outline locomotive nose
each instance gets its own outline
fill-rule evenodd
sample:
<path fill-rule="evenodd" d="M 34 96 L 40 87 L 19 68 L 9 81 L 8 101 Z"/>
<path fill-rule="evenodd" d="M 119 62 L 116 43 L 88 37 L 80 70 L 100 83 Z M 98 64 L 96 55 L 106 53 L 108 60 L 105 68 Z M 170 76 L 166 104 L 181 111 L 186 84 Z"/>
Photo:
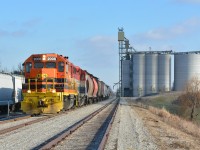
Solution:
<path fill-rule="evenodd" d="M 37 74 L 36 77 L 40 79 L 47 78 L 48 76 L 48 74 L 44 73 L 40 73 L 42 74 Z"/>

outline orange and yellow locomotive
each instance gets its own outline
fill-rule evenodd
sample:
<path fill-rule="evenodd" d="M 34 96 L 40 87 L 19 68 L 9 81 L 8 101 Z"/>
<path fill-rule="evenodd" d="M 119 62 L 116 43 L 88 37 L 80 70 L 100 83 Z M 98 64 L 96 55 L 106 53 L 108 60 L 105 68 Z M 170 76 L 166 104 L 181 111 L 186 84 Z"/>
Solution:
<path fill-rule="evenodd" d="M 25 75 L 25 83 L 23 86 L 23 95 L 24 99 L 21 104 L 22 111 L 28 114 L 53 113 L 57 113 L 63 110 L 67 110 L 74 106 L 79 106 L 96 101 L 101 100 L 107 97 L 109 97 L 110 93 L 110 88 L 97 78 L 90 74 L 86 71 L 77 66 L 73 65 L 68 59 L 69 58 L 64 56 L 52 53 L 53 54 L 36 54 L 32 55 L 23 63 Z"/>

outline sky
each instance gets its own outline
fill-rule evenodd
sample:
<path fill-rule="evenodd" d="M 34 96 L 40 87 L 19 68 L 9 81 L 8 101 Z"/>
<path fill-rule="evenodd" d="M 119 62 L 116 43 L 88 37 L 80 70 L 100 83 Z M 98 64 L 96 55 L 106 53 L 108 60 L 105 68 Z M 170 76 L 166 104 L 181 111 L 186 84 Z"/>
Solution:
<path fill-rule="evenodd" d="M 125 37 L 128 38 L 132 47 L 139 51 L 149 50 L 149 46 L 153 50 L 172 50 L 177 52 L 182 51 L 195 51 L 200 50 L 200 0 L 125 0 L 121 1 L 117 0 L 66 0 L 19 0 L 15 1 L 11 0 L 0 0 L 0 59 L 1 69 L 11 70 L 16 69 L 19 63 L 23 63 L 31 54 L 46 53 L 57 53 L 69 57 L 70 61 L 99 78 L 112 87 L 114 83 L 119 82 L 118 71 L 119 68 L 118 63 L 118 27 L 124 27 Z"/>

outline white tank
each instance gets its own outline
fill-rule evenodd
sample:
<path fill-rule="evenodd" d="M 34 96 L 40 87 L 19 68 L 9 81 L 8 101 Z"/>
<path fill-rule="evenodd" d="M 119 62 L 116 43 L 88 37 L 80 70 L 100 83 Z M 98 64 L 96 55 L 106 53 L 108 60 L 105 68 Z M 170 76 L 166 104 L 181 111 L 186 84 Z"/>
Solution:
<path fill-rule="evenodd" d="M 133 96 L 135 97 L 144 96 L 145 94 L 145 54 L 133 54 L 132 59 L 133 57 Z"/>
<path fill-rule="evenodd" d="M 146 96 L 148 94 L 156 93 L 158 92 L 157 85 L 158 75 L 157 77 L 158 73 L 158 54 L 146 54 L 145 59 L 145 68 L 146 66 L 145 71 L 145 92 Z"/>
<path fill-rule="evenodd" d="M 181 91 L 183 90 L 186 83 L 188 81 L 191 79 L 193 78 L 191 77 L 198 76 L 200 79 L 200 54 L 190 53 L 176 53 L 174 56 L 174 90 L 177 91 Z"/>
<path fill-rule="evenodd" d="M 130 88 L 130 60 L 123 60 L 122 63 L 122 96 L 126 96 L 125 97 L 129 96 Z"/>
<path fill-rule="evenodd" d="M 159 92 L 163 92 L 170 91 L 171 89 L 171 54 L 159 54 L 158 57 L 158 90 Z"/>

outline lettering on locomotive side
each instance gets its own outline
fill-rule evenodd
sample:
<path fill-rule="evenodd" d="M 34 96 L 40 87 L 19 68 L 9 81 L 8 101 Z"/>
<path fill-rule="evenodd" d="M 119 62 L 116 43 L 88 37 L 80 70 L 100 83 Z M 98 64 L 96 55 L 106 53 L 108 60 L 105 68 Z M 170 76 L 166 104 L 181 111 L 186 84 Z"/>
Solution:
<path fill-rule="evenodd" d="M 34 57 L 33 60 L 36 61 L 41 61 L 43 59 L 40 57 Z"/>
<path fill-rule="evenodd" d="M 56 57 L 48 57 L 47 60 L 50 61 L 56 61 Z"/>

